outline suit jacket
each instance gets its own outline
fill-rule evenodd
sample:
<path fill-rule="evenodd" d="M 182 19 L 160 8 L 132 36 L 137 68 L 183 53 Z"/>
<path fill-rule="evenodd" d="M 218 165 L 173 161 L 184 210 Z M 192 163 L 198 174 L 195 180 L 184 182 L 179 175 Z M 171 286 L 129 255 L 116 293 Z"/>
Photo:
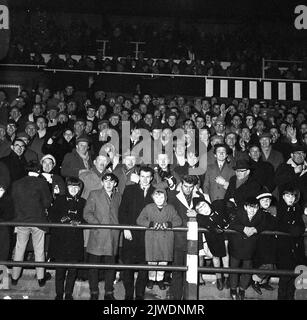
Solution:
<path fill-rule="evenodd" d="M 153 186 L 150 186 L 144 199 L 144 192 L 138 183 L 133 185 L 129 185 L 125 188 L 119 210 L 119 223 L 126 225 L 137 225 L 137 219 L 139 215 L 143 209 L 146 205 L 153 202 L 151 196 L 154 190 Z M 123 244 L 122 257 L 124 261 L 127 259 L 133 259 L 137 262 L 145 262 L 145 231 L 141 231 L 131 230 L 132 237 L 131 241 L 124 239 Z"/>
<path fill-rule="evenodd" d="M 235 171 L 232 168 L 230 164 L 225 161 L 223 166 L 220 171 L 217 161 L 214 162 L 216 163 L 211 164 L 207 167 L 207 171 L 205 176 L 205 180 L 203 186 L 203 191 L 204 193 L 209 195 L 211 202 L 218 200 L 224 199 L 224 198 L 226 191 L 221 185 L 215 182 L 215 178 L 218 176 L 222 176 L 228 183 L 230 179 L 230 178 L 235 175 Z"/>

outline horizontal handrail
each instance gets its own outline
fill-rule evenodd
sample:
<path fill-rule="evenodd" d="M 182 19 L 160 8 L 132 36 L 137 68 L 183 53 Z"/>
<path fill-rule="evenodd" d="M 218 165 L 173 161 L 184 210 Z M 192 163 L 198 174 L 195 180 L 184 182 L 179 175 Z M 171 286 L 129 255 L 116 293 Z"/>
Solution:
<path fill-rule="evenodd" d="M 44 64 L 45 65 L 27 64 L 14 64 L 10 63 L 8 64 L 0 64 L 0 66 L 16 67 L 30 67 L 41 68 L 45 68 L 48 66 Z"/>
<path fill-rule="evenodd" d="M 185 266 L 179 266 L 175 265 L 167 266 L 155 265 L 131 264 L 109 264 L 73 263 L 47 262 L 43 262 L 5 261 L 0 261 L 0 265 L 12 266 L 27 267 L 33 267 L 56 268 L 75 268 L 79 269 L 84 268 L 109 269 L 124 270 L 128 269 L 133 270 L 141 270 L 164 271 L 187 271 L 188 268 Z M 299 271 L 281 270 L 270 270 L 256 269 L 236 268 L 214 267 L 198 267 L 198 273 L 234 273 L 257 274 L 269 275 L 282 276 L 291 276 L 298 275 L 301 273 Z"/>
<path fill-rule="evenodd" d="M 69 69 L 47 68 L 47 65 L 37 65 L 15 64 L 0 64 L 0 67 L 34 67 L 38 69 L 40 68 L 44 68 L 43 70 L 47 72 L 52 72 L 54 73 L 59 72 L 82 73 L 94 74 L 98 75 L 103 74 L 124 75 L 141 76 L 152 77 L 152 78 L 156 77 L 183 78 L 191 78 L 214 79 L 228 79 L 241 80 L 262 81 L 267 81 L 290 82 L 298 82 L 307 83 L 307 80 L 301 79 L 282 79 L 276 78 L 254 77 L 247 77 L 225 76 L 218 76 L 200 75 L 178 74 L 156 73 L 129 72 L 117 72 L 113 71 L 93 70 Z"/>
<path fill-rule="evenodd" d="M 268 59 L 264 59 L 264 61 L 269 62 L 274 62 L 289 63 L 302 63 L 305 61 L 299 60 L 301 61 L 293 60 L 280 60 Z"/>
<path fill-rule="evenodd" d="M 92 229 L 107 229 L 128 230 L 155 230 L 148 227 L 132 225 L 112 224 L 80 224 L 76 225 L 60 223 L 42 223 L 22 222 L 8 221 L 6 222 L 0 222 L 0 226 L 13 226 L 36 227 L 46 227 L 51 228 L 55 227 L 64 228 L 69 228 Z M 290 236 L 290 234 L 285 232 L 277 231 L 271 231 L 267 230 L 260 233 L 262 235 L 277 235 Z M 172 228 L 168 228 L 165 230 L 172 231 L 187 232 L 189 228 L 185 227 L 174 227 Z M 240 233 L 237 230 L 226 229 L 222 232 L 233 234 Z M 198 232 L 212 232 L 206 228 L 198 228 Z M 302 235 L 307 237 L 307 231 Z"/>

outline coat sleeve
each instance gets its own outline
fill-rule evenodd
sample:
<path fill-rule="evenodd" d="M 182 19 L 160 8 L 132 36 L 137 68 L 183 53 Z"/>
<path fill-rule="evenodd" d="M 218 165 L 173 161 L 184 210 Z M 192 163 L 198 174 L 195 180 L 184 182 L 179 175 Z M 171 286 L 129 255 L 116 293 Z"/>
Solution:
<path fill-rule="evenodd" d="M 241 219 L 242 217 L 242 213 L 238 212 L 237 213 L 234 219 L 230 224 L 229 229 L 230 229 L 243 233 L 244 227 L 246 226 L 242 223 Z"/>
<path fill-rule="evenodd" d="M 178 214 L 176 209 L 172 206 L 171 205 L 170 214 L 170 220 L 166 222 L 170 222 L 172 227 L 178 227 L 182 225 L 182 220 Z"/>
<path fill-rule="evenodd" d="M 205 179 L 203 185 L 203 192 L 204 194 L 208 194 L 209 196 L 210 180 L 210 173 L 208 171 L 208 169 L 205 175 Z"/>
<path fill-rule="evenodd" d="M 129 214 L 129 210 L 130 206 L 129 206 L 131 194 L 130 193 L 130 188 L 128 187 L 126 187 L 124 191 L 119 209 L 119 215 L 118 220 L 119 218 L 119 223 L 125 225 L 129 225 L 130 223 Z"/>
<path fill-rule="evenodd" d="M 84 220 L 88 222 L 90 224 L 100 224 L 100 222 L 98 218 L 96 216 L 96 201 L 93 195 L 93 192 L 91 192 L 86 202 L 86 204 L 84 208 L 83 215 Z"/>
<path fill-rule="evenodd" d="M 149 211 L 147 205 L 141 212 L 136 221 L 137 225 L 148 227 L 149 227 L 151 221 L 150 220 L 149 215 Z"/>

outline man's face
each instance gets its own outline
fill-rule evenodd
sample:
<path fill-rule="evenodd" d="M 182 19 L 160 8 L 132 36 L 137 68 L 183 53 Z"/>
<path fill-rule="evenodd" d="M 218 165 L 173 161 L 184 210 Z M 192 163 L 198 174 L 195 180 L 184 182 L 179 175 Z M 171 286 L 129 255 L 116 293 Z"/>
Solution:
<path fill-rule="evenodd" d="M 142 117 L 140 113 L 136 112 L 134 112 L 132 116 L 132 118 L 134 121 L 135 122 L 136 122 L 140 121 Z"/>
<path fill-rule="evenodd" d="M 78 134 L 80 134 L 84 132 L 85 126 L 84 122 L 82 121 L 77 121 L 76 123 L 75 121 L 74 128 L 75 132 Z"/>
<path fill-rule="evenodd" d="M 143 100 L 143 102 L 147 105 L 150 103 L 151 99 L 149 95 L 144 95 Z"/>
<path fill-rule="evenodd" d="M 251 116 L 247 116 L 246 119 L 246 124 L 248 127 L 252 127 L 254 125 L 255 121 L 253 117 Z"/>
<path fill-rule="evenodd" d="M 35 104 L 32 109 L 34 115 L 36 116 L 40 115 L 42 110 L 41 111 L 41 106 L 39 104 Z"/>
<path fill-rule="evenodd" d="M 43 118 L 38 118 L 36 122 L 36 124 L 39 129 L 40 130 L 41 130 L 45 129 L 47 124 L 46 123 L 45 119 Z"/>
<path fill-rule="evenodd" d="M 254 104 L 252 108 L 252 110 L 254 114 L 258 114 L 260 111 L 260 105 L 258 104 Z"/>
<path fill-rule="evenodd" d="M 10 137 L 11 136 L 15 133 L 17 128 L 16 127 L 14 124 L 8 124 L 7 127 L 7 133 Z"/>
<path fill-rule="evenodd" d="M 144 118 L 144 121 L 147 125 L 151 126 L 153 122 L 153 116 L 150 114 L 146 114 Z"/>
<path fill-rule="evenodd" d="M 263 198 L 259 200 L 260 204 L 260 207 L 264 209 L 268 209 L 270 206 L 272 201 L 270 197 L 265 197 L 267 198 Z"/>
<path fill-rule="evenodd" d="M 103 180 L 102 183 L 103 187 L 107 193 L 112 193 L 113 189 L 115 188 L 116 184 L 115 180 L 111 180 L 109 176 L 108 178 Z"/>
<path fill-rule="evenodd" d="M 15 141 L 15 142 L 11 147 L 14 152 L 19 156 L 21 156 L 24 152 L 26 147 L 24 142 L 17 140 L 19 141 Z"/>
<path fill-rule="evenodd" d="M 262 148 L 266 148 L 270 146 L 271 144 L 271 139 L 268 137 L 262 137 L 259 142 L 260 142 L 260 144 Z"/>
<path fill-rule="evenodd" d="M 251 135 L 250 134 L 250 130 L 247 128 L 243 128 L 241 132 L 241 135 L 244 140 L 249 140 Z"/>
<path fill-rule="evenodd" d="M 86 121 L 85 133 L 87 133 L 87 134 L 91 132 L 92 132 L 93 128 L 93 122 L 91 121 Z"/>
<path fill-rule="evenodd" d="M 194 188 L 194 184 L 188 183 L 185 181 L 183 181 L 181 188 L 184 194 L 186 195 L 190 195 L 192 192 Z"/>
<path fill-rule="evenodd" d="M 167 169 L 169 163 L 169 159 L 167 155 L 168 154 L 159 154 L 158 157 L 158 161 L 157 159 L 159 167 L 164 170 Z"/>
<path fill-rule="evenodd" d="M 235 146 L 236 142 L 236 135 L 232 133 L 231 133 L 227 135 L 225 139 L 225 143 L 230 147 L 233 148 Z"/>
<path fill-rule="evenodd" d="M 95 117 L 95 109 L 91 108 L 88 108 L 87 111 L 87 115 L 90 119 L 91 118 Z"/>
<path fill-rule="evenodd" d="M 260 160 L 261 153 L 258 147 L 256 146 L 252 146 L 254 147 L 251 147 L 249 151 L 249 155 L 251 158 L 253 160 L 257 162 L 258 162 L 259 158 Z"/>
<path fill-rule="evenodd" d="M 160 138 L 162 130 L 160 129 L 154 129 L 152 132 L 152 136 L 154 140 L 158 140 Z"/>
<path fill-rule="evenodd" d="M 12 108 L 10 112 L 10 115 L 12 119 L 17 119 L 21 114 L 18 108 Z"/>
<path fill-rule="evenodd" d="M 263 130 L 265 126 L 264 127 L 264 122 L 261 120 L 257 120 L 256 127 L 257 131 L 263 131 Z"/>
<path fill-rule="evenodd" d="M 205 122 L 203 118 L 201 117 L 197 117 L 195 123 L 196 123 L 196 127 L 199 129 L 202 129 L 205 124 Z"/>
<path fill-rule="evenodd" d="M 134 95 L 132 99 L 133 104 L 136 104 L 134 105 L 139 104 L 140 100 L 139 96 L 138 95 Z"/>
<path fill-rule="evenodd" d="M 238 116 L 234 116 L 231 122 L 232 122 L 232 123 L 235 128 L 239 128 L 242 122 L 240 117 Z"/>
<path fill-rule="evenodd" d="M 185 154 L 185 149 L 186 149 L 184 144 L 182 143 L 177 143 L 175 151 L 176 151 L 177 156 L 184 156 Z"/>
<path fill-rule="evenodd" d="M 58 118 L 58 122 L 62 124 L 68 121 L 67 115 L 63 114 L 59 114 Z"/>
<path fill-rule="evenodd" d="M 108 162 L 108 159 L 104 156 L 99 156 L 93 161 L 95 162 L 93 162 L 96 168 L 100 173 L 104 171 L 106 166 L 107 166 Z"/>
<path fill-rule="evenodd" d="M 227 153 L 225 148 L 223 147 L 219 147 L 218 149 L 217 147 L 216 153 L 215 155 L 217 160 L 220 161 L 225 161 L 227 157 Z"/>
<path fill-rule="evenodd" d="M 296 151 L 291 154 L 292 160 L 298 165 L 303 164 L 305 160 L 306 156 L 306 153 L 303 151 Z"/>
<path fill-rule="evenodd" d="M 142 188 L 147 187 L 149 186 L 152 180 L 152 174 L 151 172 L 147 172 L 146 170 L 146 172 L 141 170 L 140 173 L 140 185 Z"/>
<path fill-rule="evenodd" d="M 116 116 L 112 116 L 109 121 L 110 121 L 111 125 L 114 126 L 118 125 L 119 121 L 119 117 Z"/>
<path fill-rule="evenodd" d="M 271 127 L 270 132 L 272 136 L 272 142 L 275 143 L 278 139 L 280 135 L 277 129 L 276 128 L 272 128 Z"/>
<path fill-rule="evenodd" d="M 76 147 L 77 151 L 82 154 L 85 154 L 87 152 L 88 148 L 88 142 L 82 141 L 78 143 Z"/>
<path fill-rule="evenodd" d="M 57 116 L 57 110 L 53 109 L 49 110 L 48 111 L 48 118 L 51 119 L 55 119 Z"/>
<path fill-rule="evenodd" d="M 136 157 L 132 155 L 128 155 L 130 156 L 125 156 L 124 161 L 123 161 L 129 171 L 131 169 L 136 165 Z"/>
<path fill-rule="evenodd" d="M 33 124 L 29 124 L 25 129 L 25 131 L 31 138 L 34 137 L 37 132 L 36 126 Z"/>
<path fill-rule="evenodd" d="M 214 127 L 217 134 L 221 134 L 224 133 L 225 129 L 225 126 L 223 122 L 219 121 L 217 121 Z"/>
<path fill-rule="evenodd" d="M 52 160 L 52 159 L 47 158 L 42 162 L 42 166 L 43 172 L 48 173 L 50 173 L 54 166 L 54 164 Z"/>
<path fill-rule="evenodd" d="M 192 120 L 186 120 L 184 124 L 184 130 L 187 131 L 193 129 L 193 124 Z"/>
<path fill-rule="evenodd" d="M 173 116 L 169 116 L 167 121 L 170 127 L 174 127 L 176 124 L 176 117 L 172 115 Z"/>

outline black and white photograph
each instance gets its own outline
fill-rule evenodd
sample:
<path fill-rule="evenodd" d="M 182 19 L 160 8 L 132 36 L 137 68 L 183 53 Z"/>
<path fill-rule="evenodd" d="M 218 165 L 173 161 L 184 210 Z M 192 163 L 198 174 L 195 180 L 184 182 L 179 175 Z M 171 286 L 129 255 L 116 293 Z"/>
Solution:
<path fill-rule="evenodd" d="M 246 300 L 239 305 L 249 307 L 249 300 L 260 305 L 267 301 L 307 300 L 307 2 L 297 0 L 279 1 L 217 0 L 0 0 L 0 303 L 5 307 L 8 299 L 13 303 L 23 302 L 24 310 L 30 310 L 39 303 L 58 306 L 58 300 L 83 300 L 72 304 L 82 313 L 88 305 L 82 301 L 96 300 L 93 317 L 146 317 L 169 316 L 212 317 L 229 300 Z M 229 302 L 222 312 L 236 311 L 237 303 Z M 71 303 L 63 301 L 61 305 L 65 310 Z"/>

